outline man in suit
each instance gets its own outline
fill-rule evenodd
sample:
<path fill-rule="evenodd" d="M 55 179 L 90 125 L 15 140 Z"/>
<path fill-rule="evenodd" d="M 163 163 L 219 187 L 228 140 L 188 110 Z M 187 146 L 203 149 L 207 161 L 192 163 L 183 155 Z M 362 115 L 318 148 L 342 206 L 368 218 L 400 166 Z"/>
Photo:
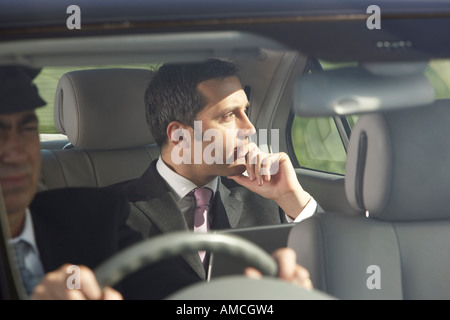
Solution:
<path fill-rule="evenodd" d="M 92 269 L 109 257 L 124 248 L 142 239 L 141 235 L 124 224 L 128 216 L 129 208 L 127 201 L 122 197 L 109 191 L 90 188 L 76 188 L 48 191 L 36 194 L 41 162 L 38 123 L 35 108 L 45 104 L 38 95 L 32 80 L 37 74 L 35 70 L 12 66 L 0 68 L 0 98 L 2 102 L 0 109 L 0 183 L 8 220 L 8 229 L 11 236 L 10 242 L 17 256 L 18 266 L 22 263 L 24 271 L 21 275 L 29 296 L 38 299 L 85 299 L 160 298 L 173 291 L 160 291 L 159 284 L 170 287 L 174 290 L 190 282 L 185 281 L 172 286 L 173 275 L 165 264 L 157 264 L 141 271 L 125 280 L 115 289 L 109 288 L 101 289 L 96 280 Z M 295 264 L 295 258 L 292 251 L 286 252 L 281 251 L 275 254 L 279 262 L 280 277 L 310 288 L 309 277 L 305 269 Z M 80 287 L 75 289 L 67 287 L 68 265 L 77 265 L 80 269 Z M 251 275 L 256 270 L 249 270 Z M 123 295 L 116 289 L 120 289 Z"/>
<path fill-rule="evenodd" d="M 153 162 L 140 178 L 108 187 L 124 194 L 132 204 L 129 223 L 146 237 L 179 230 L 193 230 L 195 203 L 192 191 L 200 187 L 205 187 L 212 191 L 208 216 L 208 230 L 247 227 L 300 221 L 314 214 L 318 206 L 314 200 L 300 185 L 289 157 L 284 153 L 270 154 L 262 153 L 254 143 L 249 142 L 248 137 L 255 133 L 255 129 L 247 116 L 248 100 L 239 80 L 237 67 L 233 63 L 210 58 L 207 62 L 184 64 L 167 64 L 160 67 L 152 79 L 145 94 L 147 121 L 152 134 L 161 151 L 161 156 Z M 206 273 L 197 255 L 183 257 L 199 278 L 205 279 Z"/>
<path fill-rule="evenodd" d="M 38 120 L 34 109 L 46 104 L 38 95 L 37 88 L 30 82 L 39 72 L 33 69 L 12 66 L 0 68 L 0 97 L 2 102 L 0 110 L 0 182 L 9 225 L 9 232 L 12 238 L 10 242 L 16 251 L 21 248 L 27 273 L 26 286 L 28 296 L 46 273 L 54 271 L 61 267 L 60 272 L 52 274 L 46 281 L 62 288 L 67 278 L 67 263 L 79 265 L 82 273 L 87 273 L 82 278 L 82 290 L 67 291 L 68 295 L 62 295 L 58 298 L 80 297 L 97 298 L 121 298 L 121 294 L 112 288 L 107 288 L 103 294 L 98 286 L 90 285 L 93 274 L 91 269 L 119 250 L 141 239 L 140 235 L 126 226 L 124 222 L 128 214 L 128 203 L 123 198 L 107 191 L 83 188 L 50 191 L 36 194 L 41 162 L 40 143 L 38 128 Z M 59 277 L 60 282 L 55 281 Z"/>

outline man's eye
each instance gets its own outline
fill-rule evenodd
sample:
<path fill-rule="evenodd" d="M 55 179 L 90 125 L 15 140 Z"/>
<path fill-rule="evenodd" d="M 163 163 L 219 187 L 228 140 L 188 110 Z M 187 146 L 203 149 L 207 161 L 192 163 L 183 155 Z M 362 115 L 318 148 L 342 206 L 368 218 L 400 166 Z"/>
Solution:
<path fill-rule="evenodd" d="M 23 129 L 23 131 L 29 132 L 32 131 L 30 132 L 36 131 L 38 130 L 38 126 L 36 125 L 27 125 L 29 126 L 24 126 Z"/>
<path fill-rule="evenodd" d="M 225 119 L 229 119 L 233 116 L 235 115 L 233 114 L 235 113 L 231 112 L 226 114 L 222 117 Z"/>

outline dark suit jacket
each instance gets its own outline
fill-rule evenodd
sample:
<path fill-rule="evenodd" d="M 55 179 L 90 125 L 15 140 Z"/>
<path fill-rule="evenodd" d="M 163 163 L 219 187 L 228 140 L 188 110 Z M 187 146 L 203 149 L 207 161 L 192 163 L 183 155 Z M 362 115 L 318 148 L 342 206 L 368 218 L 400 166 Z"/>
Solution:
<path fill-rule="evenodd" d="M 107 188 L 123 194 L 132 205 L 129 221 L 134 228 L 138 230 L 146 237 L 168 232 L 184 230 L 189 230 L 186 220 L 178 208 L 169 188 L 164 180 L 156 170 L 156 159 L 140 178 L 131 180 L 113 185 Z M 275 202 L 264 198 L 231 180 L 220 176 L 220 182 L 213 201 L 211 229 L 215 230 L 220 229 L 236 228 L 275 224 L 287 222 L 284 214 Z"/>
<path fill-rule="evenodd" d="M 128 227 L 125 223 L 129 212 L 129 205 L 125 198 L 118 194 L 94 188 L 69 188 L 38 193 L 30 206 L 33 222 L 36 240 L 45 272 L 54 271 L 66 263 L 78 265 L 85 265 L 93 269 L 106 259 L 126 247 L 141 240 L 142 236 L 137 232 Z M 139 272 L 129 276 L 116 287 L 126 299 L 148 299 L 159 298 L 158 288 L 152 285 L 153 277 L 164 278 L 164 273 L 144 268 Z"/>
<path fill-rule="evenodd" d="M 141 239 L 140 235 L 129 228 L 125 223 L 129 210 L 127 203 L 118 195 L 98 189 L 82 188 L 70 188 L 41 192 L 36 195 L 30 207 L 32 215 L 36 240 L 42 259 L 44 270 L 47 272 L 55 270 L 65 263 L 78 264 L 83 264 L 93 268 L 110 256 L 125 247 Z"/>
<path fill-rule="evenodd" d="M 128 223 L 145 237 L 149 237 L 168 232 L 183 230 L 189 230 L 185 217 L 178 208 L 169 188 L 156 169 L 156 159 L 140 178 L 113 185 L 108 187 L 125 195 L 131 203 L 131 211 Z M 277 224 L 287 222 L 284 213 L 274 201 L 264 198 L 231 180 L 220 176 L 220 182 L 213 201 L 212 210 L 213 219 L 211 223 L 211 229 L 217 229 L 236 228 Z M 179 283 L 186 281 L 191 283 L 205 278 L 205 270 L 197 254 L 185 254 L 182 258 L 174 259 L 170 265 L 173 269 L 173 273 L 177 275 Z M 172 282 L 176 286 L 177 279 Z M 177 265 L 181 271 L 176 271 Z"/>

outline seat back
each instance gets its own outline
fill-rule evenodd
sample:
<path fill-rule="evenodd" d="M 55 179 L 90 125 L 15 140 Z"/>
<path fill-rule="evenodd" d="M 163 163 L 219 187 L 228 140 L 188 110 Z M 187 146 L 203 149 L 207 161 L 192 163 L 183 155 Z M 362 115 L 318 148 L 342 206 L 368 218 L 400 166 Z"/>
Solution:
<path fill-rule="evenodd" d="M 316 288 L 342 299 L 450 299 L 450 204 L 448 194 L 450 186 L 450 108 L 446 100 L 435 104 L 414 109 L 361 116 L 351 133 L 346 172 L 346 191 L 349 202 L 364 214 L 356 216 L 340 213 L 324 213 L 301 222 L 293 228 L 288 243 L 297 252 L 298 262 L 307 267 L 311 274 L 311 279 Z"/>
<path fill-rule="evenodd" d="M 58 150 L 42 149 L 42 164 L 40 190 L 46 190 L 67 187 L 102 187 L 122 181 L 139 177 L 145 170 L 151 161 L 157 158 L 160 152 L 150 133 L 145 119 L 144 98 L 145 89 L 153 74 L 150 70 L 139 69 L 98 69 L 69 72 L 63 75 L 59 81 L 55 97 L 55 125 L 59 132 L 67 136 L 71 144 L 69 148 Z"/>

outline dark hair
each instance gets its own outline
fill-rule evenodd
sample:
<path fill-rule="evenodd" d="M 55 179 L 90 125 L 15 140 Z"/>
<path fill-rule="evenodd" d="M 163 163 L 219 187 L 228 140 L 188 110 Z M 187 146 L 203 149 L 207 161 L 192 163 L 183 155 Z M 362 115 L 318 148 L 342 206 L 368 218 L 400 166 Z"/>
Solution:
<path fill-rule="evenodd" d="M 238 68 L 234 63 L 217 59 L 210 59 L 204 62 L 181 64 L 166 64 L 160 67 L 150 82 L 145 94 L 146 115 L 146 119 L 154 139 L 160 148 L 164 146 L 168 140 L 166 132 L 168 124 L 173 121 L 178 121 L 186 125 L 193 127 L 196 116 L 206 105 L 205 97 L 197 90 L 198 84 L 204 81 L 214 79 L 223 79 L 230 76 L 237 76 Z"/>

